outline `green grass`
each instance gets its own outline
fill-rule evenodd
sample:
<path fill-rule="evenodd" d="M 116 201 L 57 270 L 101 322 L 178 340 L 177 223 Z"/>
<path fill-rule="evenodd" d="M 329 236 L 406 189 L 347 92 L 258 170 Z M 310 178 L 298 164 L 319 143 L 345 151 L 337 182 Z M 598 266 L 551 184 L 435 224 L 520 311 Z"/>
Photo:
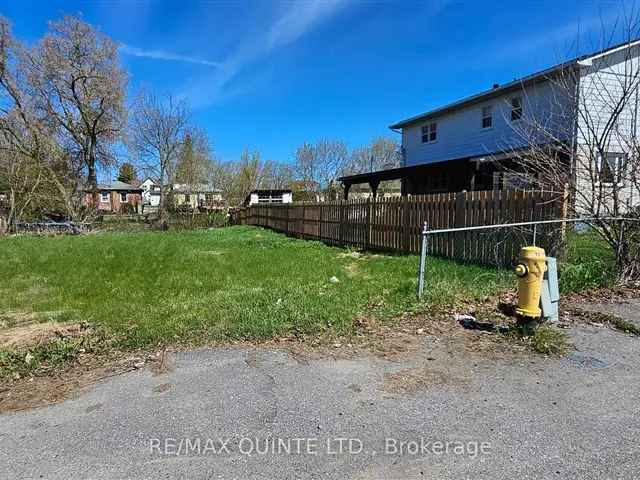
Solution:
<path fill-rule="evenodd" d="M 435 308 L 463 299 L 481 299 L 515 283 L 510 271 L 463 265 L 440 259 L 429 259 L 426 275 L 426 293 L 422 306 L 415 303 L 417 256 L 363 255 L 313 242 L 293 239 L 265 230 L 249 227 L 231 227 L 207 231 L 116 233 L 80 236 L 36 237 L 22 236 L 0 239 L 0 320 L 34 312 L 42 319 L 54 318 L 58 321 L 85 321 L 103 329 L 118 340 L 119 348 L 133 348 L 176 343 L 198 343 L 227 338 L 264 338 L 287 333 L 350 333 L 356 315 L 370 315 L 385 319 L 406 311 Z M 340 282 L 329 281 L 334 275 Z"/>
<path fill-rule="evenodd" d="M 571 232 L 568 236 L 567 260 L 560 265 L 560 289 L 562 293 L 577 292 L 591 288 L 611 286 L 614 282 L 616 274 L 615 267 L 615 257 L 609 245 L 593 231 L 588 231 L 581 233 Z"/>
<path fill-rule="evenodd" d="M 536 329 L 529 338 L 532 348 L 537 352 L 546 355 L 562 356 L 566 354 L 570 348 L 570 345 L 566 333 L 553 327 L 544 325 Z"/>

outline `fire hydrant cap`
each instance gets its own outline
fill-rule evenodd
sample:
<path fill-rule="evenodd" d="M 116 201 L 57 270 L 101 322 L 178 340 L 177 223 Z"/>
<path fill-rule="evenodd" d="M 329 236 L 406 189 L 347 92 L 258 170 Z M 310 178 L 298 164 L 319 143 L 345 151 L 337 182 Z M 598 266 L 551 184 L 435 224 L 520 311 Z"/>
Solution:
<path fill-rule="evenodd" d="M 545 250 L 543 248 L 531 246 L 521 248 L 520 253 L 520 258 L 524 259 L 539 260 L 545 260 L 546 258 Z"/>

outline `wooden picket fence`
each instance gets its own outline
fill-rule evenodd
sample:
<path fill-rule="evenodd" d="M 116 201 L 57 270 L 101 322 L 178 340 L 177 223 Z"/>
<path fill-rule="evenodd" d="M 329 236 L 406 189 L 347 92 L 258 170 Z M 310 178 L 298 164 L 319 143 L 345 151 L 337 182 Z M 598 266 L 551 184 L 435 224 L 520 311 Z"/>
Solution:
<path fill-rule="evenodd" d="M 427 222 L 429 230 L 559 219 L 566 217 L 566 195 L 549 192 L 513 190 L 494 190 L 412 196 L 371 200 L 357 200 L 315 203 L 269 204 L 255 205 L 235 211 L 231 217 L 234 224 L 263 226 L 296 237 L 319 240 L 329 244 L 354 247 L 369 250 L 382 250 L 419 254 L 423 222 Z M 533 227 L 523 227 L 437 234 L 430 235 L 428 254 L 486 264 L 508 264 L 521 247 L 533 241 Z M 546 249 L 548 253 L 557 255 L 564 236 L 563 224 L 539 225 L 536 229 L 536 244 Z"/>

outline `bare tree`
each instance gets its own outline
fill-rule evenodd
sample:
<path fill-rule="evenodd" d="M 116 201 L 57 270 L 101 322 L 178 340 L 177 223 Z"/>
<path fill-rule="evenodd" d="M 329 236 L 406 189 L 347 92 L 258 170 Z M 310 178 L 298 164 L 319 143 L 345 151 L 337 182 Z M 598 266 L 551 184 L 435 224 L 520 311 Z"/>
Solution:
<path fill-rule="evenodd" d="M 350 174 L 369 172 L 399 167 L 400 165 L 399 144 L 394 140 L 387 137 L 379 137 L 373 139 L 370 143 L 364 146 L 353 149 L 351 156 L 350 164 L 348 168 Z"/>
<path fill-rule="evenodd" d="M 0 16 L 0 183 L 8 198 L 10 225 L 29 212 L 35 215 L 62 211 L 65 216 L 76 219 L 80 212 L 76 196 L 77 180 L 80 170 L 74 158 L 58 143 L 53 124 L 38 115 L 37 101 L 24 62 L 26 49 L 12 37 L 9 21 Z"/>
<path fill-rule="evenodd" d="M 176 101 L 169 95 L 165 101 L 161 101 L 152 94 L 141 94 L 135 103 L 130 121 L 129 137 L 132 145 L 144 166 L 158 177 L 160 184 L 160 194 L 159 215 L 161 224 L 166 222 L 167 204 L 167 198 L 169 186 L 175 179 L 176 168 L 182 144 L 188 124 L 188 109 L 184 103 Z"/>
<path fill-rule="evenodd" d="M 293 168 L 291 165 L 279 162 L 271 161 L 267 163 L 269 164 L 268 173 L 262 185 L 267 188 L 279 190 L 286 189 L 290 189 L 294 178 L 294 173 Z"/>
<path fill-rule="evenodd" d="M 97 202 L 97 168 L 99 164 L 108 165 L 112 160 L 112 147 L 121 137 L 126 121 L 124 102 L 127 78 L 117 55 L 117 44 L 77 17 L 67 16 L 60 21 L 50 23 L 47 35 L 32 49 L 23 51 L 23 63 L 34 100 L 35 111 L 43 122 L 49 122 L 55 128 L 61 143 L 82 161 L 87 174 L 87 183 L 94 193 L 94 202 Z"/>
<path fill-rule="evenodd" d="M 618 26 L 624 29 L 625 44 L 620 48 L 588 60 L 566 63 L 547 76 L 553 99 L 551 109 L 540 109 L 534 94 L 525 95 L 522 107 L 516 114 L 523 117 L 513 124 L 518 137 L 513 144 L 527 144 L 527 149 L 514 149 L 515 163 L 510 173 L 517 183 L 569 193 L 569 214 L 591 218 L 590 223 L 615 252 L 620 280 L 640 277 L 639 235 L 637 222 L 619 222 L 608 218 L 639 217 L 638 206 L 640 198 L 640 146 L 637 135 L 640 92 L 640 47 L 638 40 L 640 20 L 637 13 L 620 19 Z M 610 46 L 612 36 L 603 31 L 597 50 L 604 50 Z M 533 92 L 531 88 L 522 91 Z"/>
<path fill-rule="evenodd" d="M 305 143 L 299 147 L 296 153 L 296 169 L 298 177 L 304 181 L 317 184 L 333 198 L 337 198 L 338 188 L 336 179 L 348 170 L 350 158 L 347 146 L 342 140 L 332 140 L 322 139 L 314 144 Z"/>

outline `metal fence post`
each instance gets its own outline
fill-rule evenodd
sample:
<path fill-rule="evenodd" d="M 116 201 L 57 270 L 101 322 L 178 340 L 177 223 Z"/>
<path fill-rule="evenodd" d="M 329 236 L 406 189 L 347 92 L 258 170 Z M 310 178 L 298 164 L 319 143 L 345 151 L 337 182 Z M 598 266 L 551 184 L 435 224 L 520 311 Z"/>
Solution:
<path fill-rule="evenodd" d="M 418 300 L 423 296 L 424 288 L 424 277 L 425 271 L 426 257 L 428 249 L 428 226 L 427 222 L 424 222 L 423 229 L 421 233 L 421 253 L 419 270 L 418 281 Z"/>

